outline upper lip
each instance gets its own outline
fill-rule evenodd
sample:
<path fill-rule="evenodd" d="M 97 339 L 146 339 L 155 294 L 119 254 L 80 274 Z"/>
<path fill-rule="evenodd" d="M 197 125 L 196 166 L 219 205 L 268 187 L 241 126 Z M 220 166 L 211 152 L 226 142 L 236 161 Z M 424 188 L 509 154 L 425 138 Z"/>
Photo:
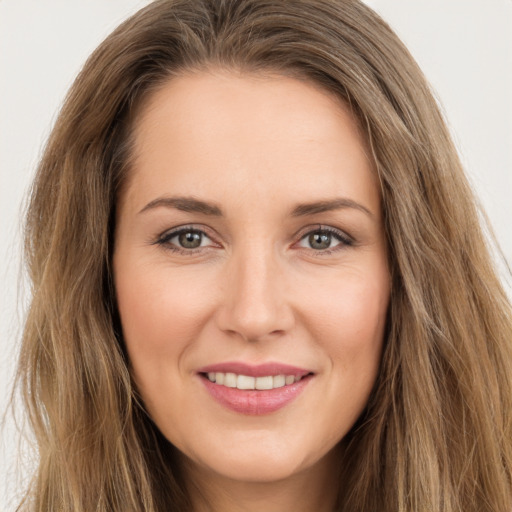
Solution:
<path fill-rule="evenodd" d="M 256 365 L 240 362 L 232 361 L 213 364 L 198 369 L 198 373 L 211 373 L 215 372 L 226 373 L 233 373 L 239 375 L 243 375 L 255 377 L 285 375 L 292 375 L 302 377 L 311 373 L 311 371 L 306 369 L 282 363 L 272 362 Z"/>

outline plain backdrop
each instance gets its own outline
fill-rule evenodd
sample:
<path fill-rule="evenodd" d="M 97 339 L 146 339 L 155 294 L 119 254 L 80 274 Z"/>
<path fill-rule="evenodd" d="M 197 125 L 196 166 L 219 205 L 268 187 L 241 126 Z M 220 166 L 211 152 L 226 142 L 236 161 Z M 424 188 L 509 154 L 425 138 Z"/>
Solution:
<path fill-rule="evenodd" d="M 143 0 L 0 0 L 0 416 L 6 409 L 26 303 L 28 299 L 21 275 L 20 233 L 22 205 L 35 167 L 64 95 L 88 55 L 117 24 L 148 2 Z M 512 81 L 512 0 L 367 0 L 394 28 L 416 58 L 436 92 L 458 147 L 469 177 L 488 215 L 508 262 L 512 262 Z M 30 461 L 17 472 L 15 463 L 18 447 L 13 420 L 8 414 L 0 438 L 0 511 L 15 510 L 13 499 L 24 485 Z"/>

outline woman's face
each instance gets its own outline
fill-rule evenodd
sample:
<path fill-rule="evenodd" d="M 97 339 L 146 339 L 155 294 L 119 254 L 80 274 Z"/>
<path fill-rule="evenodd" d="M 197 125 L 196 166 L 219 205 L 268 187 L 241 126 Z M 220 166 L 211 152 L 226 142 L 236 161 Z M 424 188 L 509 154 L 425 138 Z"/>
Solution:
<path fill-rule="evenodd" d="M 171 80 L 148 100 L 135 126 L 134 164 L 118 208 L 114 261 L 115 284 L 124 337 L 134 378 L 149 414 L 166 438 L 183 453 L 188 466 L 200 473 L 247 481 L 273 481 L 325 466 L 334 449 L 362 413 L 376 379 L 381 353 L 390 286 L 378 185 L 358 124 L 342 103 L 311 84 L 291 78 L 236 74 L 222 71 L 187 74 Z"/>

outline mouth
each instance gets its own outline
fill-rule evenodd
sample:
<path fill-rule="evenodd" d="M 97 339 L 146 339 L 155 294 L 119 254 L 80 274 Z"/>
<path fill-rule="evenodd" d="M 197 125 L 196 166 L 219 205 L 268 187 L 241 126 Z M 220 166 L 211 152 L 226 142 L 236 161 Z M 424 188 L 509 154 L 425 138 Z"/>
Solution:
<path fill-rule="evenodd" d="M 215 401 L 226 408 L 237 413 L 249 415 L 269 414 L 282 408 L 297 398 L 314 376 L 313 372 L 292 366 L 273 363 L 255 366 L 238 363 L 225 363 L 202 368 L 198 373 L 206 389 Z"/>
<path fill-rule="evenodd" d="M 268 375 L 256 377 L 248 375 L 231 373 L 232 372 L 210 372 L 200 374 L 205 378 L 217 385 L 244 390 L 269 390 L 276 389 L 291 385 L 298 382 L 309 375 L 312 373 L 304 375 L 296 375 L 292 374 L 288 375 L 283 374 L 273 375 Z"/>

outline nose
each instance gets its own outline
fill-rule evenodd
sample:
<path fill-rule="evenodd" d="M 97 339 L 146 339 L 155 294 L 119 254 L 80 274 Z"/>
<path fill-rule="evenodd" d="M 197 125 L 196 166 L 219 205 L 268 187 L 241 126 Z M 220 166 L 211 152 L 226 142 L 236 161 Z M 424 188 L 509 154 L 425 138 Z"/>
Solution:
<path fill-rule="evenodd" d="M 254 246 L 233 254 L 225 269 L 223 283 L 220 287 L 221 295 L 221 303 L 217 313 L 217 324 L 221 330 L 244 340 L 253 342 L 278 337 L 290 331 L 294 323 L 293 309 L 289 300 L 285 266 L 278 259 L 271 248 L 257 249 Z"/>

